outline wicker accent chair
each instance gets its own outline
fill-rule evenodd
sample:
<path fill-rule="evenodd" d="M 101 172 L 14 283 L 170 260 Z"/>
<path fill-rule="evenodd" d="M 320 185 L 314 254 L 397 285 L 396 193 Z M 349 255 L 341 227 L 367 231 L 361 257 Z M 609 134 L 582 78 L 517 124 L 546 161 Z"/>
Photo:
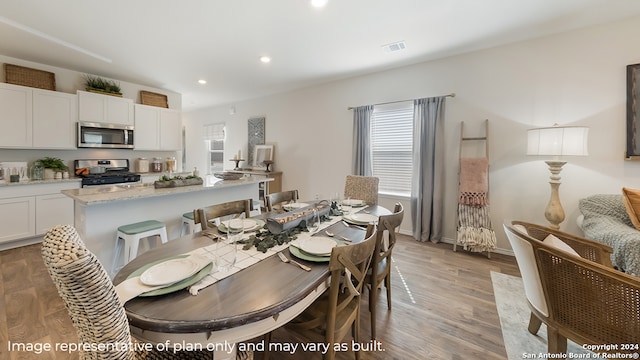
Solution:
<path fill-rule="evenodd" d="M 532 313 L 528 330 L 535 335 L 543 321 L 547 326 L 549 353 L 566 353 L 568 338 L 579 344 L 607 344 L 636 343 L 640 336 L 640 278 L 625 274 L 610 267 L 579 256 L 552 245 L 547 241 L 541 241 L 523 232 L 530 228 L 535 237 L 546 232 L 568 242 L 579 238 L 565 233 L 518 221 L 504 225 L 504 229 L 514 251 L 523 280 L 526 294 Z M 601 250 L 600 244 L 594 244 L 594 253 Z M 634 349 L 620 349 L 620 352 L 638 352 Z M 589 240 L 582 239 L 582 245 L 586 246 Z M 604 257 L 608 251 L 604 251 L 598 256 Z"/>
<path fill-rule="evenodd" d="M 226 216 L 244 213 L 246 218 L 251 217 L 250 213 L 253 209 L 253 203 L 251 199 L 245 200 L 238 200 L 210 206 L 194 210 L 194 224 L 200 224 L 203 231 L 204 230 L 214 227 L 214 224 L 210 221 Z"/>
<path fill-rule="evenodd" d="M 379 180 L 377 177 L 353 175 L 347 175 L 345 184 L 344 197 L 347 198 L 362 200 L 371 205 L 378 205 L 378 188 Z"/>
<path fill-rule="evenodd" d="M 396 242 L 396 232 L 402 222 L 404 214 L 404 210 L 402 204 L 396 203 L 393 214 L 381 216 L 379 217 L 376 238 L 376 246 L 373 254 L 372 263 L 365 279 L 365 283 L 369 288 L 369 308 L 371 315 L 371 339 L 376 339 L 376 319 L 378 295 L 383 283 L 386 289 L 387 301 L 388 310 L 391 310 L 391 260 L 392 252 Z"/>
<path fill-rule="evenodd" d="M 284 202 L 289 202 L 293 200 L 299 200 L 298 194 L 298 190 L 292 190 L 290 191 L 286 191 L 274 193 L 269 194 L 265 196 L 265 205 L 266 211 L 273 211 L 275 206 L 276 207 Z"/>
<path fill-rule="evenodd" d="M 77 333 L 79 342 L 87 344 L 127 344 L 137 341 L 131 337 L 125 311 L 118 298 L 115 288 L 105 270 L 95 255 L 88 250 L 73 227 L 69 225 L 60 225 L 49 230 L 44 237 L 41 250 L 44 263 L 65 304 Z M 155 351 L 149 352 L 138 348 L 136 352 L 121 348 L 102 351 L 80 352 L 80 359 L 128 360 L 135 359 L 211 359 L 213 355 L 209 351 L 181 352 L 163 352 Z"/>

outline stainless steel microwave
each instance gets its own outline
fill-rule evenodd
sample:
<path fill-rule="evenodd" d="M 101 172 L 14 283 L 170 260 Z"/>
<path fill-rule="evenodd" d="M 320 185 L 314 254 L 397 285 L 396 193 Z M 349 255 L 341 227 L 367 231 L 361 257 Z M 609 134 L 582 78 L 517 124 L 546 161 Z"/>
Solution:
<path fill-rule="evenodd" d="M 77 148 L 108 148 L 133 149 L 134 145 L 134 126 L 130 125 L 112 124 L 85 122 L 78 122 L 78 126 L 77 133 L 78 137 Z"/>

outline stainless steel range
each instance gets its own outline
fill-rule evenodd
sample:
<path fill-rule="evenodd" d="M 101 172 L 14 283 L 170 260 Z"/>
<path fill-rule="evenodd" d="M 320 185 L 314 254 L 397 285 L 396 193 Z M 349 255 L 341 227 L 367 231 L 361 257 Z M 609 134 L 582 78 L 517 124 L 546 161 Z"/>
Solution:
<path fill-rule="evenodd" d="M 100 185 L 108 185 L 125 183 L 140 182 L 140 175 L 130 171 L 128 159 L 84 159 L 74 161 L 75 175 L 82 177 L 82 187 Z"/>

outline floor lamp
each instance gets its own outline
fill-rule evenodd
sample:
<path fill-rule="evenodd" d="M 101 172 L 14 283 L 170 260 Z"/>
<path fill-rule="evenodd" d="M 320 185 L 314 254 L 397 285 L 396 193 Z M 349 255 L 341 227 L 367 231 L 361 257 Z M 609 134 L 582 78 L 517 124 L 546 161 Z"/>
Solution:
<path fill-rule="evenodd" d="M 532 129 L 528 130 L 528 138 L 527 155 L 553 156 L 553 160 L 545 161 L 548 166 L 551 173 L 550 179 L 551 191 L 551 196 L 545 212 L 545 217 L 550 224 L 551 229 L 560 229 L 560 224 L 565 218 L 565 214 L 560 201 L 558 189 L 561 183 L 560 172 L 567 161 L 560 161 L 560 156 L 584 156 L 588 155 L 587 144 L 589 128 L 585 127 L 558 126 L 557 124 L 552 127 Z"/>

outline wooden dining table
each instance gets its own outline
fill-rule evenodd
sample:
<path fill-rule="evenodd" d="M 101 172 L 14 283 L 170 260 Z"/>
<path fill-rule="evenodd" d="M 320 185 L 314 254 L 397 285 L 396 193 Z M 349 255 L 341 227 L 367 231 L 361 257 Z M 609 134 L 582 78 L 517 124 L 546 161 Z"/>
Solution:
<path fill-rule="evenodd" d="M 307 261 L 295 258 L 286 247 L 282 252 L 288 257 L 310 267 L 310 272 L 280 260 L 278 256 L 270 256 L 221 280 L 199 291 L 198 295 L 191 295 L 186 289 L 159 296 L 135 297 L 124 304 L 133 336 L 142 341 L 158 344 L 163 343 L 171 347 L 193 344 L 232 344 L 250 340 L 280 327 L 298 315 L 326 290 L 329 276 L 328 263 Z M 189 252 L 212 244 L 213 240 L 199 232 L 174 240 L 143 253 L 123 267 L 112 280 L 116 286 L 142 267 L 153 262 Z M 354 242 L 363 241 L 365 234 L 365 228 L 338 221 L 318 234 L 324 236 L 326 229 L 337 238 L 345 237 Z M 377 205 L 365 207 L 364 211 L 377 215 L 390 214 L 389 210 Z M 263 213 L 256 218 L 268 218 L 271 213 Z"/>

